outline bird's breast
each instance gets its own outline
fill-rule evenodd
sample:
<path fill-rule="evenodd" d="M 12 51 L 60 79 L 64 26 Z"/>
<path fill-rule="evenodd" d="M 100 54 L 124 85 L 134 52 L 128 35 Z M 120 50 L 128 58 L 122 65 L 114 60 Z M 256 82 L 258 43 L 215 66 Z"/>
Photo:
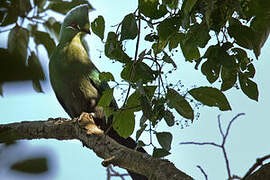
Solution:
<path fill-rule="evenodd" d="M 71 61 L 71 64 L 74 61 L 79 61 L 81 63 L 89 63 L 89 58 L 87 53 L 82 43 L 80 38 L 80 34 L 79 34 L 75 36 L 69 44 L 69 45 L 64 48 L 67 48 L 63 51 L 66 51 L 68 63 Z"/>

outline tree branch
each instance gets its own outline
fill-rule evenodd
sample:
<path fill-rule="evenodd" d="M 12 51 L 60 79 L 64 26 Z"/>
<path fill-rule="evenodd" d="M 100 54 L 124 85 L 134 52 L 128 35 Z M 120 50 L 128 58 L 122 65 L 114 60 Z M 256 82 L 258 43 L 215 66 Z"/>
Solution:
<path fill-rule="evenodd" d="M 147 154 L 141 153 L 127 148 L 119 144 L 108 136 L 104 135 L 103 131 L 98 128 L 89 114 L 82 116 L 78 119 L 63 119 L 65 118 L 50 119 L 46 121 L 25 121 L 17 123 L 4 124 L 0 125 L 0 143 L 3 143 L 14 140 L 30 139 L 39 139 L 43 138 L 48 139 L 68 140 L 75 139 L 82 141 L 83 145 L 94 151 L 96 155 L 104 159 L 103 164 L 104 166 L 113 165 L 133 171 L 146 176 L 150 179 L 161 180 L 190 180 L 192 178 L 176 168 L 172 163 L 167 160 L 155 158 Z"/>
<path fill-rule="evenodd" d="M 263 161 L 268 160 L 266 159 L 270 159 L 270 154 L 265 156 L 261 158 L 258 158 L 256 161 L 256 162 L 249 170 L 243 178 L 243 180 L 244 180 L 250 179 L 255 178 L 253 179 L 258 178 L 259 180 L 258 176 L 262 176 L 261 174 L 262 174 L 265 175 L 267 174 L 267 173 L 264 172 L 268 172 L 268 173 L 267 178 L 268 177 L 270 177 L 270 163 L 269 163 L 265 165 L 263 165 Z M 261 166 L 262 164 L 262 166 L 259 170 L 254 173 L 253 173 L 255 169 L 256 169 L 260 166 Z M 261 173 L 260 175 L 260 173 L 257 172 L 261 172 Z"/>
<path fill-rule="evenodd" d="M 184 144 L 201 145 L 209 145 L 217 147 L 222 149 L 223 154 L 226 166 L 226 168 L 228 175 L 228 179 L 232 179 L 231 170 L 230 171 L 229 161 L 225 146 L 226 140 L 227 136 L 228 137 L 231 126 L 234 121 L 240 116 L 244 115 L 244 113 L 239 113 L 231 120 L 230 120 L 229 124 L 226 129 L 226 131 L 225 135 L 222 129 L 221 125 L 220 114 L 218 117 L 218 126 L 220 134 L 222 137 L 222 143 L 220 145 L 213 142 L 183 142 L 179 144 Z"/>

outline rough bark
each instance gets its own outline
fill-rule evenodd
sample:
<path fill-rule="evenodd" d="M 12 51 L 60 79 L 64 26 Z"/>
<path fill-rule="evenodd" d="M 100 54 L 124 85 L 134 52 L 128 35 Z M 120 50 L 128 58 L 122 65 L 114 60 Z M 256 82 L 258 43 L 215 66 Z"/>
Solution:
<path fill-rule="evenodd" d="M 75 118 L 70 120 L 70 119 L 59 118 L 55 119 L 50 119 L 46 121 L 25 121 L 16 123 L 4 124 L 0 125 L 0 143 L 3 143 L 15 140 L 21 140 L 26 139 L 30 140 L 35 139 L 50 139 L 67 140 L 76 139 L 81 141 L 83 145 L 94 151 L 96 155 L 104 159 L 102 163 L 103 166 L 107 166 L 111 164 L 123 168 L 145 175 L 151 180 L 191 180 L 191 177 L 178 169 L 170 161 L 163 159 L 158 159 L 146 154 L 141 153 L 127 148 L 119 144 L 109 137 L 105 135 L 103 131 L 96 126 L 91 116 L 84 112 L 79 119 Z M 270 179 L 270 163 L 261 166 L 257 171 L 248 173 L 244 180 L 261 180 Z M 263 163 L 260 161 L 253 165 L 257 167 Z"/>
<path fill-rule="evenodd" d="M 57 119 L 50 119 L 46 121 L 26 121 L 15 123 L 0 125 L 0 143 L 8 142 L 12 140 L 33 139 L 39 139 L 43 138 L 47 139 L 54 138 L 52 139 L 65 140 L 76 139 L 81 141 L 83 145 L 93 150 L 96 154 L 98 156 L 104 159 L 103 166 L 107 166 L 111 164 L 123 168 L 145 175 L 151 180 L 189 180 L 193 178 L 178 169 L 172 163 L 167 160 L 155 158 L 147 154 L 145 154 L 126 148 L 107 136 L 93 123 L 93 119 L 89 115 L 85 114 L 78 119 L 71 119 L 73 120 L 59 118 Z"/>
<path fill-rule="evenodd" d="M 269 180 L 270 178 L 270 163 L 269 163 L 262 165 L 259 169 L 242 180 Z"/>

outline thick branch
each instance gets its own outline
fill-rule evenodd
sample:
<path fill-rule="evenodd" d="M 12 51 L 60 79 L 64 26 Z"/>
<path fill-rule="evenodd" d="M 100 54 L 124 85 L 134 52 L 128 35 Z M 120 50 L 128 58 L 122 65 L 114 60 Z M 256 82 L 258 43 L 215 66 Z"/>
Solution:
<path fill-rule="evenodd" d="M 270 179 L 270 163 L 268 163 L 263 165 L 259 168 L 259 169 L 252 174 L 251 174 L 242 180 L 266 180 Z"/>
<path fill-rule="evenodd" d="M 121 145 L 106 135 L 92 123 L 92 121 L 74 119 L 70 120 L 66 119 L 50 119 L 47 121 L 29 121 L 0 125 L 0 143 L 2 143 L 13 140 L 32 139 L 39 139 L 43 138 L 47 139 L 51 138 L 61 140 L 78 139 L 87 147 L 91 149 L 100 157 L 104 159 L 103 164 L 105 167 L 111 164 L 145 175 L 150 179 L 161 180 L 188 180 L 192 178 L 176 168 L 171 162 L 151 157 L 150 155 L 141 153 L 127 148 Z"/>

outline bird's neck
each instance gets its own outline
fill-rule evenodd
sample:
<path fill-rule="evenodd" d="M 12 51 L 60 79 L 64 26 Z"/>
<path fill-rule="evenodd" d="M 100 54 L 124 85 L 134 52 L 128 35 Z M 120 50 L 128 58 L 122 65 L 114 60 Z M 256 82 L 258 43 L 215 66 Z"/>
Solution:
<path fill-rule="evenodd" d="M 65 44 L 59 43 L 60 48 L 64 50 L 66 52 L 65 54 L 67 55 L 64 63 L 70 64 L 71 63 L 76 63 L 89 64 L 90 62 L 88 55 L 85 48 L 82 43 L 81 39 L 82 37 L 82 33 L 77 33 L 70 41 L 63 43 Z"/>
<path fill-rule="evenodd" d="M 70 41 L 63 43 L 64 42 L 59 43 L 57 49 L 58 49 L 60 53 L 59 58 L 54 58 L 57 59 L 53 62 L 50 62 L 51 66 L 51 71 L 53 71 L 55 65 L 56 66 L 58 67 L 58 72 L 55 73 L 65 73 L 69 74 L 75 78 L 75 76 L 83 76 L 92 72 L 95 67 L 89 58 L 85 48 L 81 40 L 83 34 L 81 33 L 77 33 Z"/>

